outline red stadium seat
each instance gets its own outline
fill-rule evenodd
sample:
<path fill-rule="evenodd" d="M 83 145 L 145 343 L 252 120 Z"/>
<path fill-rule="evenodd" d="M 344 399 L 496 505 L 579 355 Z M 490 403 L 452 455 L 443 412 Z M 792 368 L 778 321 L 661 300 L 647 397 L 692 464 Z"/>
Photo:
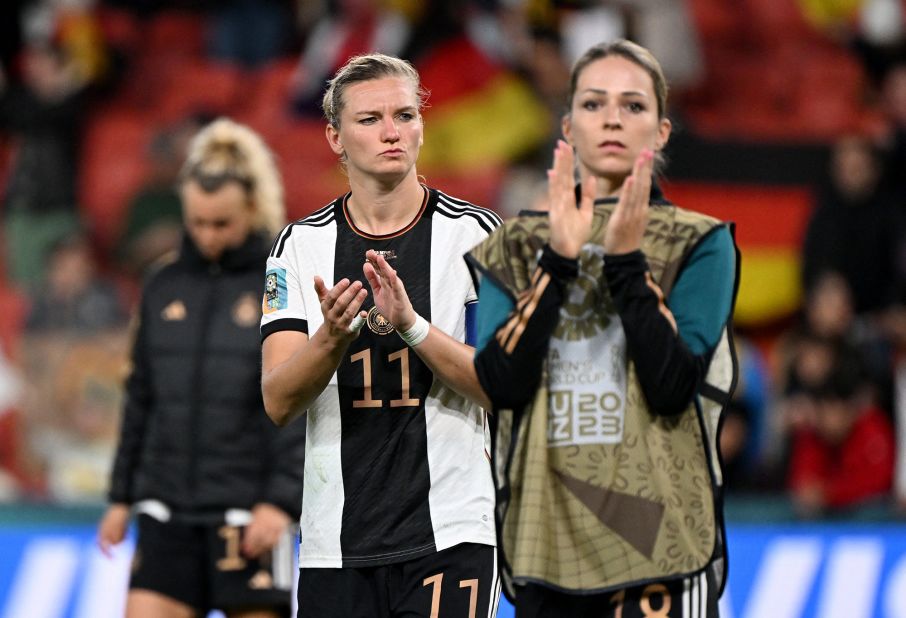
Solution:
<path fill-rule="evenodd" d="M 273 62 L 249 74 L 246 78 L 243 88 L 243 99 L 234 110 L 237 120 L 244 122 L 258 131 L 268 136 L 281 134 L 287 125 L 291 125 L 296 121 L 291 110 L 291 82 L 298 60 L 294 57 L 287 57 Z"/>
<path fill-rule="evenodd" d="M 114 48 L 131 54 L 138 50 L 143 36 L 141 24 L 137 18 L 128 10 L 109 6 L 101 5 L 94 9 L 97 20 L 106 43 Z"/>
<path fill-rule="evenodd" d="M 347 181 L 341 170 L 337 158 L 329 148 L 324 135 L 325 122 L 312 120 L 293 120 L 274 132 L 268 132 L 263 135 L 275 153 L 285 186 L 287 213 L 290 219 L 299 218 L 321 207 L 340 194 L 348 190 Z"/>
<path fill-rule="evenodd" d="M 722 0 L 688 0 L 689 9 L 701 40 L 707 43 L 722 40 L 733 39 L 739 35 L 741 19 L 741 13 L 736 3 L 726 2 Z"/>
<path fill-rule="evenodd" d="M 143 30 L 145 34 L 143 42 L 143 53 L 153 58 L 165 58 L 175 56 L 185 58 L 199 58 L 204 54 L 206 23 L 204 15 L 186 11 L 162 11 L 151 18 L 147 24 L 143 24 Z"/>
<path fill-rule="evenodd" d="M 177 121 L 194 112 L 204 111 L 216 114 L 229 114 L 243 94 L 243 75 L 240 69 L 232 65 L 202 60 L 185 60 L 187 61 L 171 64 L 161 81 L 162 90 L 159 94 L 156 116 L 159 120 L 166 122 Z"/>
<path fill-rule="evenodd" d="M 0 281 L 0 305 L 3 309 L 0 313 L 0 346 L 4 355 L 8 357 L 15 357 L 21 335 L 23 329 L 28 308 L 28 297 L 23 291 L 11 286 L 4 281 Z"/>
<path fill-rule="evenodd" d="M 87 129 L 82 150 L 82 167 L 80 190 L 81 207 L 90 221 L 92 231 L 102 246 L 108 248 L 112 246 L 117 236 L 128 200 L 146 179 L 148 171 L 145 154 L 147 146 L 156 127 L 154 119 L 140 113 L 125 111 L 111 112 L 94 116 Z"/>

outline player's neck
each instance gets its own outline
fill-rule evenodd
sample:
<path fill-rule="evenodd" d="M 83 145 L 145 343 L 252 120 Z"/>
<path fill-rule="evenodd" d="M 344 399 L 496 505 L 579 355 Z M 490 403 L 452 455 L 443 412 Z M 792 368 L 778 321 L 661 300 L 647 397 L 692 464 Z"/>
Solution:
<path fill-rule="evenodd" d="M 413 168 L 400 182 L 388 184 L 382 183 L 371 178 L 367 178 L 360 181 L 350 178 L 351 195 L 347 203 L 349 213 L 358 228 L 369 234 L 378 235 L 391 234 L 407 226 L 421 209 L 424 198 L 424 191 Z"/>
<path fill-rule="evenodd" d="M 612 177 L 597 175 L 596 180 L 597 186 L 595 199 L 599 199 L 613 197 L 619 197 L 625 177 L 625 176 Z M 580 182 L 583 184 L 587 183 L 591 173 L 586 169 L 580 167 Z"/>

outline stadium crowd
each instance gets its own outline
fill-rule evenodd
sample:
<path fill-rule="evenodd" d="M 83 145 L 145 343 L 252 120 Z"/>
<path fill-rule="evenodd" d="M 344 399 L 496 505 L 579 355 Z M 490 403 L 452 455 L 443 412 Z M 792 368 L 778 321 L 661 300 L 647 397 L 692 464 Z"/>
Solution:
<path fill-rule="evenodd" d="M 352 55 L 375 50 L 412 60 L 431 94 L 424 115 L 428 135 L 418 168 L 431 184 L 509 216 L 539 203 L 568 88 L 569 68 L 580 52 L 601 39 L 628 37 L 648 46 L 661 60 L 673 90 L 676 158 L 683 163 L 664 179 L 665 196 L 737 222 L 743 269 L 736 328 L 741 383 L 724 419 L 721 443 L 729 495 L 787 496 L 790 509 L 803 518 L 906 510 L 906 145 L 906 3 L 894 0 L 833 3 L 816 0 L 644 0 L 424 0 L 97 0 L 37 0 L 4 3 L 0 20 L 0 181 L 3 229 L 0 267 L 0 500 L 101 504 L 105 499 L 120 418 L 133 312 L 144 273 L 179 244 L 181 211 L 175 181 L 190 138 L 211 119 L 227 115 L 257 130 L 278 156 L 290 219 L 308 214 L 342 192 L 346 180 L 324 141 L 324 122 L 318 106 L 325 80 Z"/>

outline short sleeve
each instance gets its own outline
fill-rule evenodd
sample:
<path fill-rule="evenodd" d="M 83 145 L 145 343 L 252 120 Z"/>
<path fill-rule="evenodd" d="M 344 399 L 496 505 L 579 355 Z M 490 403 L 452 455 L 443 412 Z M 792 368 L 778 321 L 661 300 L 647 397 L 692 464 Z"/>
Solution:
<path fill-rule="evenodd" d="M 288 247 L 278 255 L 272 255 L 268 258 L 264 279 L 262 303 L 261 335 L 262 340 L 275 332 L 290 330 L 308 333 L 308 319 L 300 282 L 305 280 L 304 274 L 299 272 L 294 252 Z"/>

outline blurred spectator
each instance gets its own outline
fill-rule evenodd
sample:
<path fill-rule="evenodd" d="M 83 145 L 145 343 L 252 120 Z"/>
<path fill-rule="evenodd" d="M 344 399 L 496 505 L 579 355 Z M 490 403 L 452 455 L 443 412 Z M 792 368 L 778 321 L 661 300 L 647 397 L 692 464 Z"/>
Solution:
<path fill-rule="evenodd" d="M 814 423 L 816 415 L 814 401 L 810 394 L 828 380 L 837 356 L 844 353 L 840 348 L 845 347 L 845 354 L 855 354 L 850 348 L 844 346 L 841 340 L 819 335 L 813 330 L 804 328 L 785 341 L 787 358 L 783 373 L 783 380 L 780 384 L 781 400 L 779 409 L 782 434 L 788 435 Z"/>
<path fill-rule="evenodd" d="M 588 48 L 602 41 L 624 38 L 628 35 L 626 15 L 619 2 L 572 2 L 566 4 L 566 9 L 559 11 L 559 27 L 563 42 L 563 47 L 567 63 L 571 66 Z M 664 75 L 669 79 L 670 75 Z M 644 44 L 643 40 L 638 43 Z"/>
<path fill-rule="evenodd" d="M 212 119 L 202 115 L 188 117 L 182 122 L 162 129 L 153 138 L 147 152 L 147 158 L 150 164 L 150 172 L 144 185 L 138 189 L 127 205 L 124 228 L 118 243 L 117 252 L 120 264 L 130 275 L 139 276 L 146 268 L 168 252 L 177 250 L 182 236 L 182 210 L 181 201 L 176 187 L 181 166 L 186 157 L 189 140 L 204 125 Z"/>
<path fill-rule="evenodd" d="M 796 430 L 793 439 L 789 477 L 789 488 L 797 510 L 803 516 L 810 517 L 881 501 L 889 497 L 893 476 L 895 453 L 894 432 L 888 417 L 880 410 L 865 401 L 859 365 L 852 357 L 840 356 L 833 360 L 833 366 L 824 380 L 807 391 L 814 406 L 813 421 Z"/>
<path fill-rule="evenodd" d="M 764 479 L 759 476 L 756 464 L 748 454 L 755 432 L 752 421 L 752 413 L 743 401 L 734 399 L 727 406 L 722 414 L 721 427 L 719 438 L 719 450 L 721 457 L 724 488 L 730 493 L 739 493 L 761 488 Z"/>
<path fill-rule="evenodd" d="M 521 212 L 529 210 L 544 211 L 548 210 L 547 195 L 547 183 L 543 175 L 543 171 L 539 171 L 537 166 L 529 164 L 516 164 L 508 168 L 502 181 L 498 198 L 495 204 L 495 209 L 501 217 L 505 219 L 516 216 Z"/>
<path fill-rule="evenodd" d="M 13 65 L 13 62 L 21 47 L 21 22 L 19 17 L 26 0 L 7 0 L 0 4 L 0 69 L 9 72 Z"/>
<path fill-rule="evenodd" d="M 702 47 L 692 14 L 692 3 L 686 0 L 622 0 L 622 4 L 631 10 L 630 20 L 632 37 L 644 46 L 649 48 L 655 56 L 662 59 L 663 70 L 668 81 L 675 90 L 687 89 L 699 83 L 704 75 L 704 60 Z"/>
<path fill-rule="evenodd" d="M 43 408 L 29 410 L 26 420 L 28 427 L 28 446 L 43 479 L 48 499 L 61 502 L 103 502 L 115 450 L 120 406 L 123 392 L 122 383 L 127 364 L 126 344 L 128 339 L 124 330 L 90 338 L 66 339 L 47 338 L 32 341 L 36 346 L 36 350 L 53 356 L 52 370 L 41 376 L 40 387 L 44 390 L 32 401 Z"/>
<path fill-rule="evenodd" d="M 20 415 L 17 408 L 22 389 L 21 378 L 17 370 L 9 360 L 0 345 L 0 503 L 17 498 L 20 492 L 19 483 L 19 459 L 20 455 L 19 438 L 19 419 Z"/>
<path fill-rule="evenodd" d="M 906 210 L 903 206 L 903 201 L 906 197 L 906 176 L 903 172 L 906 168 L 906 42 L 898 62 L 892 63 L 885 73 L 881 86 L 882 105 L 888 125 L 885 147 L 886 166 L 888 187 L 896 195 L 899 202 L 901 213 Z"/>
<path fill-rule="evenodd" d="M 538 141 L 537 146 L 506 169 L 496 208 L 503 218 L 509 218 L 524 210 L 546 210 L 547 184 L 545 170 L 550 166 L 550 155 L 562 134 L 561 122 L 566 106 L 570 68 L 566 63 L 561 47 L 561 40 L 556 30 L 539 29 L 532 32 L 527 43 L 524 57 L 518 59 L 517 67 L 528 79 L 533 89 L 548 112 L 549 127 L 546 139 Z"/>
<path fill-rule="evenodd" d="M 43 284 L 35 289 L 25 327 L 28 334 L 45 334 L 55 333 L 72 336 L 87 336 L 109 329 L 123 326 L 126 321 L 126 312 L 114 286 L 99 275 L 91 247 L 83 235 L 76 234 L 65 237 L 53 246 L 48 257 L 48 266 Z"/>
<path fill-rule="evenodd" d="M 11 409 L 0 410 L 0 503 L 10 502 L 19 498 L 21 494 L 20 484 L 14 470 L 17 464 L 17 450 L 18 434 L 14 417 L 17 413 Z"/>
<path fill-rule="evenodd" d="M 92 249 L 83 233 L 71 233 L 53 244 L 48 257 L 48 268 L 40 285 L 34 288 L 19 354 L 24 390 L 19 407 L 21 414 L 21 474 L 29 491 L 57 501 L 102 501 L 115 443 L 123 375 L 127 361 L 126 313 L 115 287 L 99 273 Z"/>
<path fill-rule="evenodd" d="M 58 47 L 29 47 L 23 53 L 23 83 L 21 87 L 5 86 L 0 74 L 0 128 L 14 138 L 15 152 L 4 201 L 4 224 L 8 274 L 14 281 L 33 286 L 40 278 L 48 248 L 55 241 L 78 226 L 76 187 L 81 124 L 85 112 L 83 82 L 79 80 L 71 61 Z"/>
<path fill-rule="evenodd" d="M 906 243 L 903 224 L 906 213 L 895 190 L 882 180 L 884 169 L 882 155 L 867 136 L 848 135 L 839 139 L 832 147 L 828 181 L 818 190 L 816 206 L 808 223 L 803 248 L 803 283 L 807 296 L 821 296 L 823 300 L 810 301 L 812 326 L 820 325 L 815 320 L 824 321 L 833 336 L 848 338 L 861 353 L 877 395 L 876 402 L 886 410 L 892 410 L 892 373 L 895 345 L 901 333 L 906 338 L 906 312 L 904 308 L 906 281 Z M 841 279 L 835 285 L 834 277 Z"/>
<path fill-rule="evenodd" d="M 859 26 L 860 35 L 871 45 L 884 49 L 893 49 L 906 43 L 906 15 L 904 15 L 904 6 L 901 0 L 864 0 L 860 3 Z"/>
<path fill-rule="evenodd" d="M 564 57 L 570 66 L 584 50 L 597 42 L 619 38 L 629 38 L 652 50 L 656 57 L 661 58 L 665 75 L 672 88 L 682 90 L 699 82 L 704 73 L 704 63 L 700 40 L 692 17 L 690 3 L 685 0 L 609 0 L 602 2 L 582 0 L 544 0 L 533 2 L 524 1 L 512 4 L 522 4 L 532 26 L 557 27 L 563 40 Z"/>
<path fill-rule="evenodd" d="M 879 311 L 896 300 L 897 280 L 896 260 L 900 241 L 896 219 L 896 203 L 893 195 L 882 186 L 882 161 L 878 152 L 866 136 L 849 135 L 838 140 L 832 147 L 829 180 L 818 189 L 815 208 L 808 223 L 803 249 L 803 283 L 807 293 L 826 272 L 835 272 L 841 275 L 850 289 L 856 315 Z"/>
<path fill-rule="evenodd" d="M 371 0 L 328 0 L 326 15 L 316 22 L 306 41 L 293 82 L 293 105 L 300 115 L 321 119 L 322 114 L 320 105 L 325 83 L 351 56 L 371 52 L 377 52 L 399 56 L 409 40 L 411 27 L 407 16 L 388 3 Z"/>
<path fill-rule="evenodd" d="M 555 30 L 536 30 L 531 35 L 528 48 L 528 54 L 521 67 L 527 74 L 538 95 L 548 108 L 556 123 L 556 134 L 560 133 L 560 121 L 566 110 L 566 102 L 568 97 L 570 66 L 565 59 L 562 47 L 562 40 Z"/>
<path fill-rule="evenodd" d="M 888 308 L 881 317 L 881 327 L 897 347 L 894 368 L 894 411 L 900 444 L 906 444 L 906 282 L 906 205 L 906 176 L 903 172 L 906 168 L 906 42 L 901 47 L 897 60 L 889 65 L 883 79 L 881 91 L 883 107 L 888 121 L 888 130 L 886 148 L 889 189 L 897 196 L 900 227 L 898 231 L 900 242 L 897 255 L 898 278 L 900 285 L 898 292 L 899 303 Z M 906 510 L 906 449 L 901 449 L 897 465 L 895 492 L 900 509 Z"/>
<path fill-rule="evenodd" d="M 210 54 L 215 59 L 238 63 L 247 68 L 256 68 L 280 56 L 287 50 L 291 35 L 292 15 L 286 0 L 223 0 L 216 3 L 211 17 Z"/>
<path fill-rule="evenodd" d="M 780 488 L 781 484 L 769 474 L 765 445 L 768 439 L 769 422 L 766 401 L 769 385 L 766 365 L 759 350 L 744 337 L 736 336 L 734 340 L 739 367 L 738 382 L 732 398 L 725 410 L 722 418 L 719 445 L 724 471 L 724 484 L 728 491 L 733 493 Z"/>
<path fill-rule="evenodd" d="M 901 0 L 865 0 L 860 8 L 857 20 L 849 19 L 842 27 L 845 31 L 844 36 L 851 38 L 852 47 L 864 65 L 867 75 L 875 85 L 880 85 L 893 63 L 902 62 L 906 48 L 906 17 Z"/>
<path fill-rule="evenodd" d="M 771 436 L 766 445 L 765 472 L 775 485 L 788 469 L 792 434 L 813 425 L 817 414 L 815 398 L 811 394 L 828 380 L 838 357 L 850 358 L 866 371 L 866 393 L 874 404 L 890 403 L 884 396 L 883 380 L 877 375 L 889 371 L 889 358 L 876 351 L 880 346 L 876 337 L 868 336 L 869 331 L 856 326 L 851 292 L 844 279 L 836 273 L 826 272 L 807 293 L 800 323 L 782 335 L 775 349 L 773 381 L 776 398 L 772 406 L 768 429 Z"/>
<path fill-rule="evenodd" d="M 19 18 L 24 45 L 28 47 L 55 47 L 69 60 L 71 70 L 78 82 L 95 93 L 108 92 L 114 87 L 118 73 L 112 50 L 108 45 L 96 12 L 98 0 L 33 0 L 22 5 Z"/>

